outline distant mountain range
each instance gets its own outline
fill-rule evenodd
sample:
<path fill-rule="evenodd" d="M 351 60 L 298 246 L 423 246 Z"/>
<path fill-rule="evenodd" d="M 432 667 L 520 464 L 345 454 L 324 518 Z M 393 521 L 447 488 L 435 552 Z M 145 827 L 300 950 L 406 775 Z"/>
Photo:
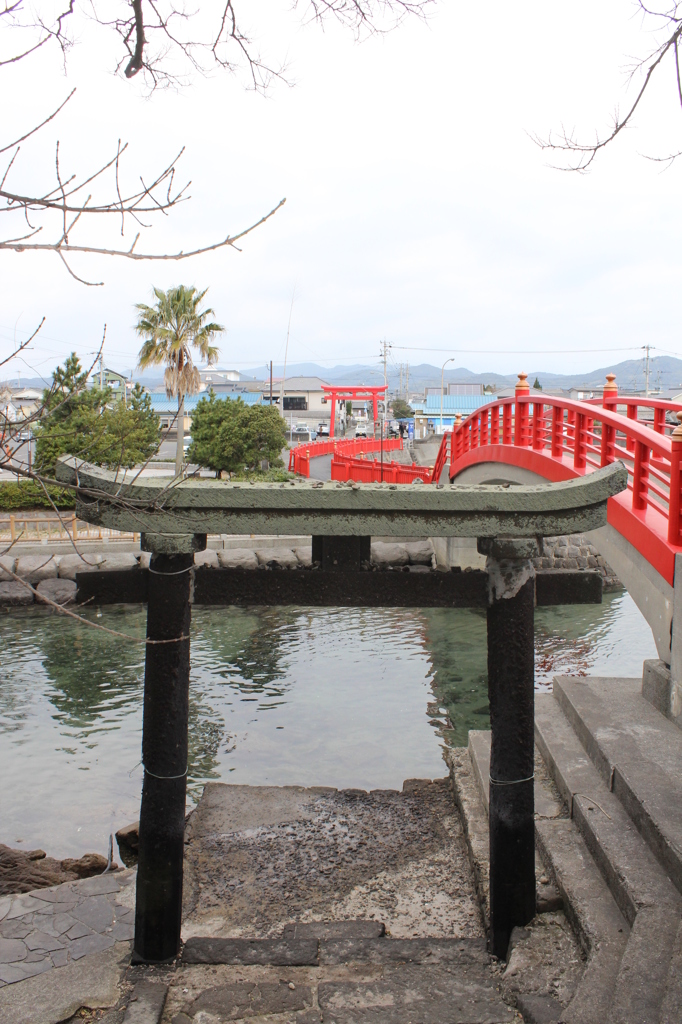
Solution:
<path fill-rule="evenodd" d="M 645 370 L 644 359 L 631 359 L 578 374 L 557 374 L 539 370 L 527 372 L 531 386 L 537 378 L 544 388 L 551 387 L 569 388 L 584 385 L 588 388 L 602 386 L 607 373 L 615 373 L 618 387 L 632 391 L 645 387 Z M 349 366 L 323 367 L 314 363 L 287 364 L 287 377 L 300 376 L 316 376 L 331 384 L 383 384 L 383 373 L 378 367 L 359 364 Z M 651 389 L 682 388 L 682 360 L 667 356 L 650 358 L 650 372 L 649 383 Z M 478 383 L 500 387 L 516 384 L 517 375 L 505 375 L 493 372 L 474 373 L 463 367 L 445 369 L 444 382 Z M 409 392 L 419 391 L 428 386 L 440 386 L 442 368 L 426 363 L 409 366 Z M 389 365 L 386 370 L 390 391 L 399 390 L 401 381 L 399 369 Z M 262 367 L 242 372 L 242 379 L 264 379 Z M 273 367 L 273 376 L 280 377 L 284 368 L 280 365 Z M 405 389 L 405 374 L 401 383 Z"/>
<path fill-rule="evenodd" d="M 615 373 L 618 387 L 625 390 L 643 389 L 645 385 L 644 359 L 631 359 L 578 374 L 557 374 L 539 370 L 527 372 L 530 385 L 538 379 L 543 388 L 557 387 L 566 389 L 583 386 L 587 389 L 603 385 L 607 372 Z M 301 376 L 318 377 L 330 384 L 360 384 L 375 385 L 383 383 L 383 372 L 375 365 L 356 364 L 351 366 L 324 367 L 318 364 L 306 362 L 287 365 L 287 377 Z M 650 359 L 650 386 L 651 390 L 682 387 L 682 360 L 668 356 L 658 356 Z M 505 375 L 493 372 L 474 373 L 463 367 L 447 368 L 444 375 L 445 382 L 478 383 L 500 387 L 515 385 L 517 375 Z M 411 394 L 422 392 L 426 386 L 440 387 L 441 368 L 427 363 L 409 366 L 409 389 Z M 389 390 L 394 393 L 400 390 L 401 378 L 399 369 L 389 364 L 387 371 Z M 163 384 L 163 376 L 157 372 L 135 375 L 146 387 L 153 388 Z M 254 379 L 264 381 L 263 366 L 241 372 L 243 382 Z M 21 377 L 21 386 L 42 389 L 46 383 L 40 378 Z M 284 371 L 283 365 L 273 366 L 273 376 L 279 378 Z M 18 386 L 15 379 L 6 382 L 13 386 Z M 406 386 L 404 373 L 401 388 Z"/>

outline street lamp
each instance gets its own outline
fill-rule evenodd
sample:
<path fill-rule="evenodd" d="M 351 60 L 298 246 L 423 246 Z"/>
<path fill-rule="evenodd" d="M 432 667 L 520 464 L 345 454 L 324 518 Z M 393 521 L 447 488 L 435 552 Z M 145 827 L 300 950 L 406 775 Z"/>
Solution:
<path fill-rule="evenodd" d="M 440 422 L 440 433 L 442 436 L 443 430 L 443 398 L 444 376 L 444 370 L 446 365 L 450 362 L 455 361 L 456 357 L 452 357 L 445 361 L 442 367 L 441 380 L 441 399 Z"/>

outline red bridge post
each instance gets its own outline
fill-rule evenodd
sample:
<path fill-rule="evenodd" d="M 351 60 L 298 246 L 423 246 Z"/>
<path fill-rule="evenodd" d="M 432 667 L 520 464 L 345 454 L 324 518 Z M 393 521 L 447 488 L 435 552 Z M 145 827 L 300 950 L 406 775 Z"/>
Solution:
<path fill-rule="evenodd" d="M 563 436 L 564 422 L 564 409 L 559 405 L 552 406 L 552 427 L 551 454 L 553 458 L 561 458 L 563 453 L 563 448 L 564 440 Z"/>
<path fill-rule="evenodd" d="M 615 453 L 615 428 L 603 421 L 602 426 L 601 457 L 601 467 L 606 466 L 614 461 Z M 618 390 L 615 382 L 616 378 L 614 374 L 606 374 L 607 383 L 604 387 L 602 401 L 603 407 L 610 412 L 617 412 L 617 402 Z"/>
<path fill-rule="evenodd" d="M 679 545 L 682 541 L 682 535 L 680 519 L 681 505 L 681 490 L 682 486 L 681 475 L 682 447 L 682 412 L 677 412 L 678 423 L 671 436 L 671 458 L 669 504 L 668 539 L 669 543 Z"/>
<path fill-rule="evenodd" d="M 527 380 L 527 375 L 524 371 L 518 374 L 519 379 L 515 389 L 515 396 L 517 400 L 515 403 L 515 429 L 514 444 L 518 446 L 527 446 L 528 442 L 528 421 L 529 403 L 517 401 L 520 398 L 525 398 L 529 396 L 529 386 Z"/>

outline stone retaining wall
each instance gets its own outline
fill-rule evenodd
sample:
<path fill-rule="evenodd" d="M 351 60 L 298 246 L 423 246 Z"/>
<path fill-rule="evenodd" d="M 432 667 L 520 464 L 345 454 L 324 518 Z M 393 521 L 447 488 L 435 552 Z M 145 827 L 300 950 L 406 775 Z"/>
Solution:
<path fill-rule="evenodd" d="M 620 581 L 615 573 L 585 534 L 567 536 L 549 537 L 544 539 L 542 556 L 534 559 L 536 569 L 587 569 L 598 570 L 602 575 L 605 585 L 615 586 L 620 585 Z"/>

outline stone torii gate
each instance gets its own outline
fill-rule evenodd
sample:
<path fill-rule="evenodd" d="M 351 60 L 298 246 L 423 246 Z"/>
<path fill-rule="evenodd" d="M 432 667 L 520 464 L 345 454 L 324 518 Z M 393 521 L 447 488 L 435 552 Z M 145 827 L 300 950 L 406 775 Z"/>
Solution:
<path fill-rule="evenodd" d="M 376 424 L 378 413 L 377 403 L 380 397 L 383 401 L 388 385 L 376 386 L 337 386 L 323 385 L 322 390 L 329 396 L 331 403 L 330 438 L 334 438 L 334 429 L 337 400 L 367 400 L 372 402 L 373 412 L 373 420 Z"/>
<path fill-rule="evenodd" d="M 534 610 L 536 591 L 532 558 L 540 552 L 542 536 L 585 532 L 606 524 L 607 499 L 627 487 L 627 471 L 617 462 L 584 477 L 556 484 L 510 487 L 504 485 L 444 486 L 324 483 L 299 479 L 281 484 L 146 480 L 125 485 L 112 473 L 63 456 L 57 464 L 56 479 L 77 488 L 76 515 L 84 522 L 142 534 L 142 548 L 152 553 L 145 594 L 148 602 L 142 752 L 144 775 L 140 816 L 134 954 L 138 962 L 170 961 L 180 949 L 188 732 L 191 590 L 193 581 L 210 574 L 223 580 L 222 604 L 238 603 L 247 592 L 251 603 L 259 603 L 258 590 L 273 596 L 272 578 L 288 576 L 295 583 L 296 603 L 305 603 L 308 589 L 315 604 L 351 604 L 363 605 L 364 584 L 371 582 L 372 604 L 418 604 L 425 575 L 392 572 L 363 574 L 357 556 L 359 536 L 461 536 L 478 538 L 479 549 L 487 555 L 487 573 L 434 574 L 433 584 L 445 575 L 450 606 L 487 606 L 488 680 L 492 734 L 490 769 L 490 871 L 491 947 L 496 956 L 505 957 L 512 928 L 527 924 L 535 914 L 534 815 Z M 322 561 L 322 571 L 281 574 L 239 569 L 193 570 L 194 552 L 205 548 L 207 534 L 305 534 L 332 539 L 339 550 L 347 543 L 349 557 Z"/>

